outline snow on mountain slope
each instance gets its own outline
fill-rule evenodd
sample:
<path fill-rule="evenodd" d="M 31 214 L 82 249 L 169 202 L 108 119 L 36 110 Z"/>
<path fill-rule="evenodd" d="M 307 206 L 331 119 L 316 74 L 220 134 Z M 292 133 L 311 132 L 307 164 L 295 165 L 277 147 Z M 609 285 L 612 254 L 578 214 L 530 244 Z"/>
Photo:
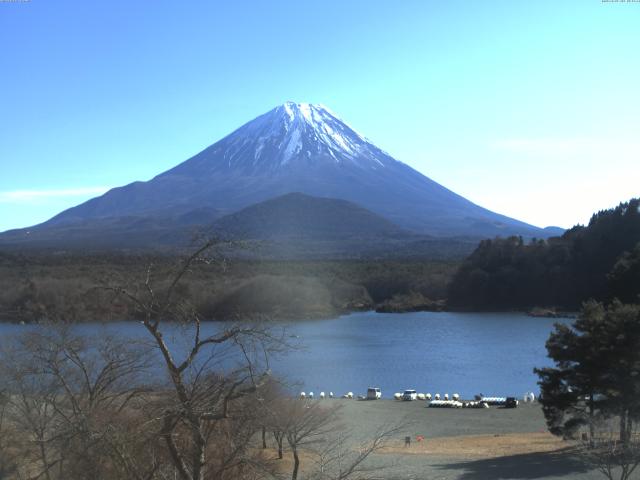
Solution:
<path fill-rule="evenodd" d="M 341 120 L 325 106 L 312 104 L 287 102 L 246 124 L 208 149 L 207 154 L 199 161 L 206 164 L 210 170 L 218 167 L 241 168 L 255 173 L 260 171 L 275 170 L 329 160 L 338 164 L 348 162 L 355 167 L 377 169 L 385 166 L 385 162 L 395 161 Z M 225 161 L 214 164 L 209 160 L 221 154 Z"/>

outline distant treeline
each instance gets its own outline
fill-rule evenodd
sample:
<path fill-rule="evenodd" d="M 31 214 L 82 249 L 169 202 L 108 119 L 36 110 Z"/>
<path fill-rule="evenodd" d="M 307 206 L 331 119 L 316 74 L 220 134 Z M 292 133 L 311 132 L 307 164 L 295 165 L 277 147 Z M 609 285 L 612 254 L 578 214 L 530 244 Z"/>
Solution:
<path fill-rule="evenodd" d="M 617 298 L 624 302 L 638 302 L 640 291 L 640 199 L 633 199 L 612 209 L 598 212 L 592 216 L 588 226 L 575 226 L 560 237 L 526 242 L 520 237 L 513 237 L 482 241 L 476 250 L 464 261 L 448 288 L 448 303 L 450 307 L 481 310 L 496 309 L 525 309 L 537 306 L 577 310 L 584 300 L 592 299 L 607 301 Z"/>
<path fill-rule="evenodd" d="M 373 309 L 382 304 L 387 308 L 415 309 L 417 304 L 430 306 L 430 302 L 444 299 L 447 285 L 456 269 L 458 263 L 443 261 L 263 261 L 234 259 L 195 265 L 181 283 L 179 295 L 192 306 L 206 319 L 233 319 L 241 317 L 262 316 L 278 319 L 296 319 L 329 317 L 352 311 Z M 116 293 L 113 287 L 140 285 L 149 273 L 159 289 L 179 269 L 180 259 L 172 256 L 140 256 L 119 254 L 79 255 L 30 254 L 24 255 L 0 253 L 0 320 L 33 322 L 50 321 L 114 321 L 140 318 L 135 306 Z"/>

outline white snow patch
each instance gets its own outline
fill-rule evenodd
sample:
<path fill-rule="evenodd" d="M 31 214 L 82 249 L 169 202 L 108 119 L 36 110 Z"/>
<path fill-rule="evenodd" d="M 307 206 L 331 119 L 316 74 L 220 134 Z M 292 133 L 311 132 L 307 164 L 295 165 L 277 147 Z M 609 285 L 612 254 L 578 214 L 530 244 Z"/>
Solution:
<path fill-rule="evenodd" d="M 293 110 L 293 106 L 296 105 L 292 102 L 286 102 L 284 105 L 284 109 L 288 116 L 290 121 L 291 121 L 295 118 L 295 114 Z"/>
<path fill-rule="evenodd" d="M 255 150 L 254 155 L 254 160 L 258 160 L 260 158 L 262 151 L 264 147 L 264 141 L 262 137 L 261 137 L 258 142 L 258 144 Z"/>
<path fill-rule="evenodd" d="M 327 116 L 332 117 L 333 120 L 337 121 L 346 126 L 363 142 L 371 143 L 366 137 L 359 132 L 346 122 L 338 115 L 334 112 L 328 107 L 323 104 L 317 104 L 313 106 L 320 111 L 324 112 Z"/>
<path fill-rule="evenodd" d="M 312 106 L 311 104 L 303 103 L 302 104 L 298 104 L 298 108 L 300 112 L 303 117 L 309 124 L 313 125 L 314 121 L 313 122 Z"/>
<path fill-rule="evenodd" d="M 295 104 L 287 103 L 285 108 L 289 115 L 298 113 L 296 120 L 302 121 L 312 129 L 314 140 L 319 140 L 325 144 L 329 149 L 334 149 L 352 158 L 360 148 L 359 142 L 366 142 L 363 137 L 354 131 L 355 137 L 355 143 L 353 138 L 349 138 L 351 135 L 349 131 L 342 126 L 341 120 L 327 108 L 321 105 L 317 105 L 306 103 Z"/>
<path fill-rule="evenodd" d="M 283 153 L 281 165 L 288 163 L 292 156 L 296 154 L 300 151 L 302 147 L 301 141 L 301 133 L 299 128 L 296 128 L 291 132 L 288 143 Z"/>

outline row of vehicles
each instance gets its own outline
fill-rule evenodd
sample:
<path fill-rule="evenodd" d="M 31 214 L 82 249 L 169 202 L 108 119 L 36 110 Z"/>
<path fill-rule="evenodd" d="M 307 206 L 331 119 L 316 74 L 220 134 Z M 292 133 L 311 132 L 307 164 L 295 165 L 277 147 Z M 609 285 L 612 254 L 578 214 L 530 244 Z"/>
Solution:
<path fill-rule="evenodd" d="M 369 387 L 367 390 L 366 400 L 375 400 L 381 398 L 381 389 L 377 387 Z M 402 396 L 402 400 L 410 401 L 417 400 L 417 394 L 416 390 L 410 390 L 405 390 Z"/>
<path fill-rule="evenodd" d="M 520 402 L 514 397 L 491 397 L 477 396 L 476 400 L 480 401 L 488 405 L 498 405 L 507 408 L 516 408 Z M 418 399 L 418 393 L 412 389 L 408 389 L 398 397 L 399 394 L 395 394 L 396 398 L 406 401 L 413 401 Z M 381 390 L 377 387 L 369 387 L 367 391 L 366 400 L 376 400 L 381 398 Z M 458 396 L 454 394 L 454 403 L 459 403 L 462 407 L 462 403 L 458 402 Z M 447 396 L 445 396 L 446 400 L 442 402 L 448 402 Z M 440 397 L 436 396 L 436 400 Z M 434 407 L 438 405 L 434 403 Z M 428 399 L 432 398 L 429 395 Z"/>

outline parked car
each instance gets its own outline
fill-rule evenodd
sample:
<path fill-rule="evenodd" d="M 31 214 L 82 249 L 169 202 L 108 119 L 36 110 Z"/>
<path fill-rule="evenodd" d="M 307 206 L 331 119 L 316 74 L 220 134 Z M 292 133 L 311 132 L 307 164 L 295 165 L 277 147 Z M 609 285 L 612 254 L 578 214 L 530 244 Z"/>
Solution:
<path fill-rule="evenodd" d="M 515 397 L 507 397 L 505 403 L 505 408 L 515 408 L 517 407 L 519 402 L 518 401 Z"/>
<path fill-rule="evenodd" d="M 367 391 L 366 399 L 369 400 L 376 400 L 381 398 L 381 392 L 380 388 L 376 387 L 369 387 Z"/>
<path fill-rule="evenodd" d="M 406 401 L 410 401 L 417 400 L 417 394 L 416 390 L 405 390 L 403 394 L 402 399 Z"/>

